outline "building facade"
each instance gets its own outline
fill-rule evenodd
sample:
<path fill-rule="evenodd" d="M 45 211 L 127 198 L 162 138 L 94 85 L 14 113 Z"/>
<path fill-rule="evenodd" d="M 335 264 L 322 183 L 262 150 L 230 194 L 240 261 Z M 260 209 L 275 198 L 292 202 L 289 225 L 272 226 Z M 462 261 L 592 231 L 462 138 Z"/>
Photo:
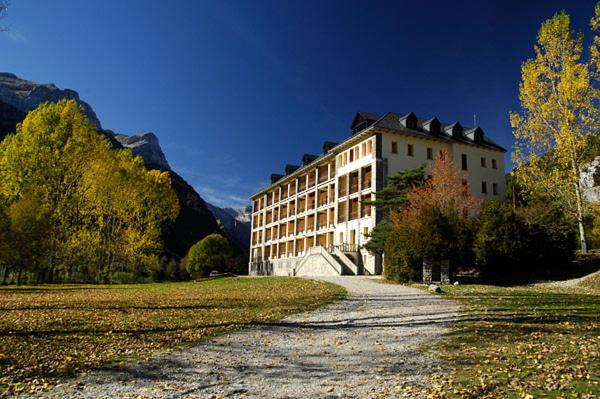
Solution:
<path fill-rule="evenodd" d="M 382 259 L 369 253 L 361 247 L 368 241 L 368 235 L 383 215 L 370 202 L 375 199 L 375 193 L 384 188 L 388 176 L 432 162 L 441 150 L 446 150 L 465 177 L 474 196 L 480 199 L 491 198 L 503 199 L 505 195 L 504 156 L 506 150 L 489 139 L 480 127 L 464 128 L 459 123 L 443 124 L 436 119 L 420 120 L 413 114 L 388 113 L 382 116 L 361 112 L 356 115 L 351 126 L 352 135 L 341 143 L 325 142 L 321 156 L 304 154 L 301 165 L 286 165 L 284 175 L 275 174 L 271 176 L 271 184 L 252 196 L 253 209 L 249 274 L 254 275 L 291 275 L 382 274 Z"/>

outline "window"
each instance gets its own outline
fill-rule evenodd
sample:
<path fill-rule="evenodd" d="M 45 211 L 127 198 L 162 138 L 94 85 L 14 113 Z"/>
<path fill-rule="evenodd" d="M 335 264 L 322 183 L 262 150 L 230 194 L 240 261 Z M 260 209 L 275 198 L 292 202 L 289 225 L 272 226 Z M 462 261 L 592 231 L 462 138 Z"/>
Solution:
<path fill-rule="evenodd" d="M 354 149 L 350 149 L 349 152 L 349 162 L 353 162 L 354 160 Z"/>
<path fill-rule="evenodd" d="M 481 189 L 482 187 L 482 193 L 485 194 L 487 193 L 487 184 L 484 180 L 482 183 Z"/>
<path fill-rule="evenodd" d="M 407 155 L 412 157 L 414 154 L 414 149 L 412 144 L 408 144 L 407 149 Z"/>
<path fill-rule="evenodd" d="M 433 152 L 432 148 L 427 148 L 427 159 L 432 160 L 433 158 Z"/>
<path fill-rule="evenodd" d="M 461 166 L 462 170 L 466 170 L 468 169 L 467 156 L 466 154 L 462 154 L 461 157 Z"/>
<path fill-rule="evenodd" d="M 368 238 L 369 232 L 369 231 L 368 227 L 364 227 L 363 232 L 364 237 L 367 238 Z"/>
<path fill-rule="evenodd" d="M 492 187 L 493 191 L 493 195 L 498 195 L 498 188 L 497 183 L 493 183 Z"/>
<path fill-rule="evenodd" d="M 397 142 L 392 142 L 391 145 L 391 151 L 393 154 L 397 154 L 398 153 L 397 148 Z"/>
<path fill-rule="evenodd" d="M 492 159 L 492 167 L 493 169 L 497 169 L 497 163 L 496 159 Z"/>
<path fill-rule="evenodd" d="M 487 158 L 483 157 L 481 159 L 481 167 L 486 167 L 486 159 Z"/>
<path fill-rule="evenodd" d="M 439 153 L 439 159 L 441 160 L 445 160 L 445 152 L 442 150 L 440 150 Z"/>

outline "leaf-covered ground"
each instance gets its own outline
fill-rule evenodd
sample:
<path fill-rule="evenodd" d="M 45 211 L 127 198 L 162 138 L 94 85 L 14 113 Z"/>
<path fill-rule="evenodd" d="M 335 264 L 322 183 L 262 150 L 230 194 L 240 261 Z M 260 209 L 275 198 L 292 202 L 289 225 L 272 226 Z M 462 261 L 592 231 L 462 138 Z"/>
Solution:
<path fill-rule="evenodd" d="M 135 357 L 146 357 L 156 350 L 197 342 L 214 334 L 243 326 L 281 318 L 291 313 L 313 309 L 345 295 L 344 289 L 335 285 L 298 278 L 271 277 L 267 278 L 226 278 L 192 282 L 131 285 L 61 285 L 0 288 L 0 396 L 45 389 L 72 374 L 111 361 Z"/>
<path fill-rule="evenodd" d="M 428 393 L 428 397 L 470 398 L 600 398 L 600 293 L 598 285 L 568 289 L 541 287 L 501 287 L 477 285 L 444 287 L 444 297 L 457 300 L 465 306 L 461 321 L 455 324 L 453 331 L 442 344 L 433 348 L 446 362 L 450 371 L 446 378 L 434 377 L 433 388 Z"/>

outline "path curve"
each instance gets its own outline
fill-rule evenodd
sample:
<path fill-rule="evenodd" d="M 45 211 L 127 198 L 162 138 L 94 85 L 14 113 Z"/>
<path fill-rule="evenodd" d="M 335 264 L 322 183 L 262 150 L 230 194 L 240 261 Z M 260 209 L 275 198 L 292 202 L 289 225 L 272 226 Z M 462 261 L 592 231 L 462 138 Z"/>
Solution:
<path fill-rule="evenodd" d="M 323 279 L 346 287 L 348 294 L 346 299 L 315 311 L 291 316 L 279 322 L 224 334 L 210 341 L 184 350 L 157 354 L 151 360 L 90 373 L 50 392 L 44 397 L 77 398 L 303 398 L 351 398 L 398 397 L 403 395 L 401 388 L 406 384 L 426 386 L 439 363 L 434 357 L 420 353 L 417 349 L 422 344 L 436 340 L 445 332 L 449 322 L 456 317 L 459 306 L 455 303 L 410 287 L 382 283 L 369 278 L 348 276 Z"/>

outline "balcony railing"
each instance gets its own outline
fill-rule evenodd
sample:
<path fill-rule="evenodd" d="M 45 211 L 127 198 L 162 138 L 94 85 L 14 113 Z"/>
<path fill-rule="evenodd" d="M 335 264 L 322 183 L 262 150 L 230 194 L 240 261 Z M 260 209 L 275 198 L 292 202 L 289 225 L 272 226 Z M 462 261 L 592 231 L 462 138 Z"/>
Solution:
<path fill-rule="evenodd" d="M 329 253 L 333 253 L 335 252 L 335 248 L 339 249 L 342 252 L 357 252 L 359 247 L 355 244 L 342 243 L 344 244 L 336 245 L 329 245 L 329 246 L 325 248 Z"/>

